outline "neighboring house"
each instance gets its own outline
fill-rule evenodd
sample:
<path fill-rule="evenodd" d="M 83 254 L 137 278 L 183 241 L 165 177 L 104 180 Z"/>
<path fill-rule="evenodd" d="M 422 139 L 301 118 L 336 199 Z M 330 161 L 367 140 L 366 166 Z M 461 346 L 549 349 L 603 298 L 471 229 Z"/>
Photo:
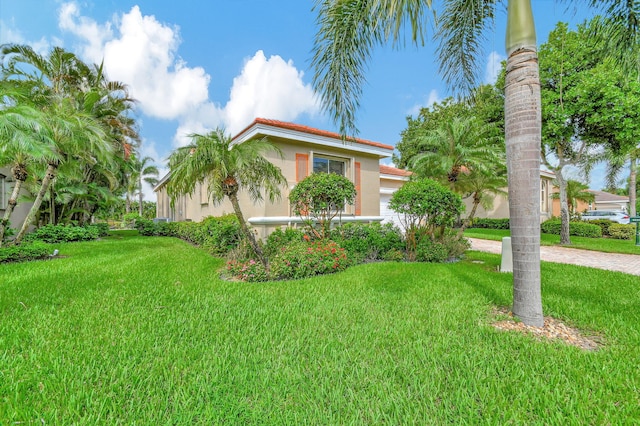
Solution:
<path fill-rule="evenodd" d="M 240 204 L 247 221 L 256 229 L 259 237 L 264 238 L 277 227 L 300 223 L 300 218 L 294 215 L 288 199 L 289 192 L 299 181 L 313 172 L 332 172 L 342 174 L 353 182 L 356 187 L 357 195 L 354 205 L 347 206 L 342 216 L 342 222 L 355 221 L 368 222 L 384 220 L 380 213 L 380 159 L 391 157 L 394 147 L 358 138 L 343 139 L 339 134 L 296 124 L 262 118 L 258 118 L 232 139 L 234 144 L 257 138 L 266 138 L 283 152 L 284 158 L 280 159 L 276 154 L 272 153 L 266 158 L 279 167 L 287 180 L 287 187 L 282 188 L 282 199 L 274 203 L 267 201 L 252 203 L 246 193 L 240 193 Z M 167 173 L 153 190 L 157 193 L 157 218 L 167 218 L 172 221 L 199 221 L 208 216 L 217 216 L 234 212 L 230 203 L 226 198 L 220 205 L 215 205 L 208 199 L 206 182 L 197 186 L 194 194 L 178 196 L 172 208 L 166 189 L 166 184 L 169 178 Z"/>
<path fill-rule="evenodd" d="M 629 196 L 621 196 L 602 191 L 588 189 L 587 191 L 592 193 L 595 197 L 594 202 L 586 202 L 578 200 L 577 205 L 575 210 L 577 213 L 581 213 L 592 210 L 607 210 L 628 211 L 629 200 Z M 553 216 L 560 217 L 560 203 L 559 199 L 553 199 Z M 554 188 L 554 192 L 557 192 L 557 188 Z"/>
<path fill-rule="evenodd" d="M 544 222 L 552 217 L 552 201 L 551 194 L 553 186 L 552 182 L 555 178 L 555 173 L 541 169 L 540 174 L 541 181 L 540 194 L 540 222 Z M 477 210 L 475 216 L 477 218 L 509 218 L 509 207 L 507 195 L 499 195 L 494 198 L 492 209 L 485 209 L 480 205 Z M 471 210 L 473 201 L 471 195 L 462 199 L 466 207 L 465 218 Z M 508 190 L 506 187 L 504 191 Z"/>
<path fill-rule="evenodd" d="M 389 209 L 388 205 L 392 195 L 395 191 L 401 187 L 409 180 L 411 173 L 409 171 L 385 165 L 379 165 L 380 177 L 380 215 L 384 218 L 383 223 L 391 222 L 403 229 L 397 213 Z"/>
<path fill-rule="evenodd" d="M 0 218 L 3 218 L 8 204 L 8 202 L 14 187 L 12 173 L 10 167 L 0 167 Z M 10 227 L 15 228 L 21 226 L 24 220 L 28 214 L 31 207 L 32 203 L 23 202 L 19 202 L 13 211 L 10 220 Z M 26 191 L 22 190 L 20 196 L 26 195 Z"/>

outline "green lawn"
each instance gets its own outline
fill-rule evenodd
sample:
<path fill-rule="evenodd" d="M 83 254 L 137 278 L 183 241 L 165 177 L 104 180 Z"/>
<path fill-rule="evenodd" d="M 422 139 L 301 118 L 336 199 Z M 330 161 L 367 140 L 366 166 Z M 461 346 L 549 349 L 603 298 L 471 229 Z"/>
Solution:
<path fill-rule="evenodd" d="M 511 304 L 511 275 L 498 273 L 499 256 L 470 252 L 466 260 L 453 264 L 376 263 L 353 267 L 342 273 L 305 280 L 250 284 L 220 281 L 217 271 L 224 263 L 187 244 L 172 238 L 124 236 L 97 242 L 58 245 L 62 259 L 0 266 L 0 424 L 331 424 L 630 424 L 640 422 L 640 280 L 635 276 L 565 265 L 542 263 L 544 312 L 598 336 L 606 343 L 599 351 L 589 352 L 563 344 L 539 341 L 530 336 L 495 330 L 490 324 L 492 307 Z"/>
<path fill-rule="evenodd" d="M 640 246 L 635 246 L 635 240 L 621 240 L 609 238 L 592 238 L 571 236 L 571 245 L 567 247 L 613 253 L 634 254 L 640 255 Z M 464 234 L 466 237 L 500 241 L 504 236 L 510 236 L 510 230 L 484 229 L 471 228 L 466 230 Z M 541 233 L 541 245 L 560 245 L 560 235 L 555 235 Z"/>

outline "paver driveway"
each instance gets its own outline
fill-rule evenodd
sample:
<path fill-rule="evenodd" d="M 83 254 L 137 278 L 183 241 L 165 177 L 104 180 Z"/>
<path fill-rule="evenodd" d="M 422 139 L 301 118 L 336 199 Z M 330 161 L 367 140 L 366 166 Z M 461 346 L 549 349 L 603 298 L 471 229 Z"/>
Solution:
<path fill-rule="evenodd" d="M 541 260 L 550 262 L 563 263 L 596 268 L 627 273 L 640 276 L 640 255 L 609 253 L 553 246 L 540 246 L 540 252 Z M 469 238 L 471 245 L 471 249 L 474 250 L 499 254 L 501 253 L 501 241 L 484 240 L 473 238 Z"/>

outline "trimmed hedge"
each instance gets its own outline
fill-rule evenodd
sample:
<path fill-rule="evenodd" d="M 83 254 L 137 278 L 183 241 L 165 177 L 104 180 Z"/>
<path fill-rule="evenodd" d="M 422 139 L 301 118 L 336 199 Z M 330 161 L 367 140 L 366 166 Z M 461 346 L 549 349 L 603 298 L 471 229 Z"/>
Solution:
<path fill-rule="evenodd" d="M 45 225 L 25 236 L 25 241 L 41 241 L 47 243 L 57 243 L 64 242 L 87 241 L 99 239 L 100 233 L 100 229 L 94 225 L 90 225 L 85 227 L 58 225 Z"/>
<path fill-rule="evenodd" d="M 50 247 L 42 242 L 36 241 L 29 244 L 25 244 L 14 246 L 0 247 L 0 263 L 21 262 L 45 259 L 49 257 Z"/>
<path fill-rule="evenodd" d="M 179 238 L 204 248 L 212 255 L 221 256 L 226 255 L 229 251 L 238 246 L 242 238 L 242 234 L 239 222 L 234 214 L 231 214 L 219 217 L 208 217 L 199 222 L 179 222 L 159 223 L 157 224 L 150 220 L 141 218 L 136 219 L 135 226 L 141 235 L 146 236 L 170 236 Z"/>
<path fill-rule="evenodd" d="M 468 228 L 498 229 L 509 229 L 510 226 L 508 218 L 499 219 L 487 218 L 474 218 L 472 222 Z"/>
<path fill-rule="evenodd" d="M 575 236 L 595 238 L 602 237 L 602 230 L 600 226 L 584 222 L 570 222 L 570 235 Z M 541 225 L 541 230 L 543 233 L 559 235 L 561 230 L 561 220 L 553 219 L 543 222 Z"/>
<path fill-rule="evenodd" d="M 607 219 L 599 219 L 595 220 L 583 221 L 583 222 L 592 224 L 600 226 L 602 230 L 602 236 L 610 236 L 609 229 L 611 225 L 617 223 Z"/>
<path fill-rule="evenodd" d="M 608 227 L 609 237 L 616 239 L 622 239 L 631 240 L 635 238 L 636 226 L 632 224 L 623 224 L 613 223 Z"/>
<path fill-rule="evenodd" d="M 397 251 L 405 249 L 405 242 L 401 230 L 396 226 L 391 223 L 382 224 L 375 222 L 370 224 L 364 223 L 348 223 L 336 228 L 331 231 L 330 238 L 340 244 L 348 253 L 350 257 L 358 262 L 369 261 L 386 260 L 388 251 L 393 251 L 392 258 L 397 258 Z"/>

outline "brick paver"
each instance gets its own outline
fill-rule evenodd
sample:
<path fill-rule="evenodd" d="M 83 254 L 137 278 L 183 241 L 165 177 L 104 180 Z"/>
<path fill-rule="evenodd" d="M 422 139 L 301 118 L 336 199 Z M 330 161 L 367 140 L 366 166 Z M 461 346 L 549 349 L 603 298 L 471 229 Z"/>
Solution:
<path fill-rule="evenodd" d="M 540 252 L 541 260 L 551 262 L 570 264 L 590 267 L 621 272 L 640 276 L 640 255 L 608 253 L 554 246 L 540 246 Z M 493 253 L 497 254 L 501 254 L 501 241 L 484 240 L 473 238 L 469 238 L 473 250 Z"/>

